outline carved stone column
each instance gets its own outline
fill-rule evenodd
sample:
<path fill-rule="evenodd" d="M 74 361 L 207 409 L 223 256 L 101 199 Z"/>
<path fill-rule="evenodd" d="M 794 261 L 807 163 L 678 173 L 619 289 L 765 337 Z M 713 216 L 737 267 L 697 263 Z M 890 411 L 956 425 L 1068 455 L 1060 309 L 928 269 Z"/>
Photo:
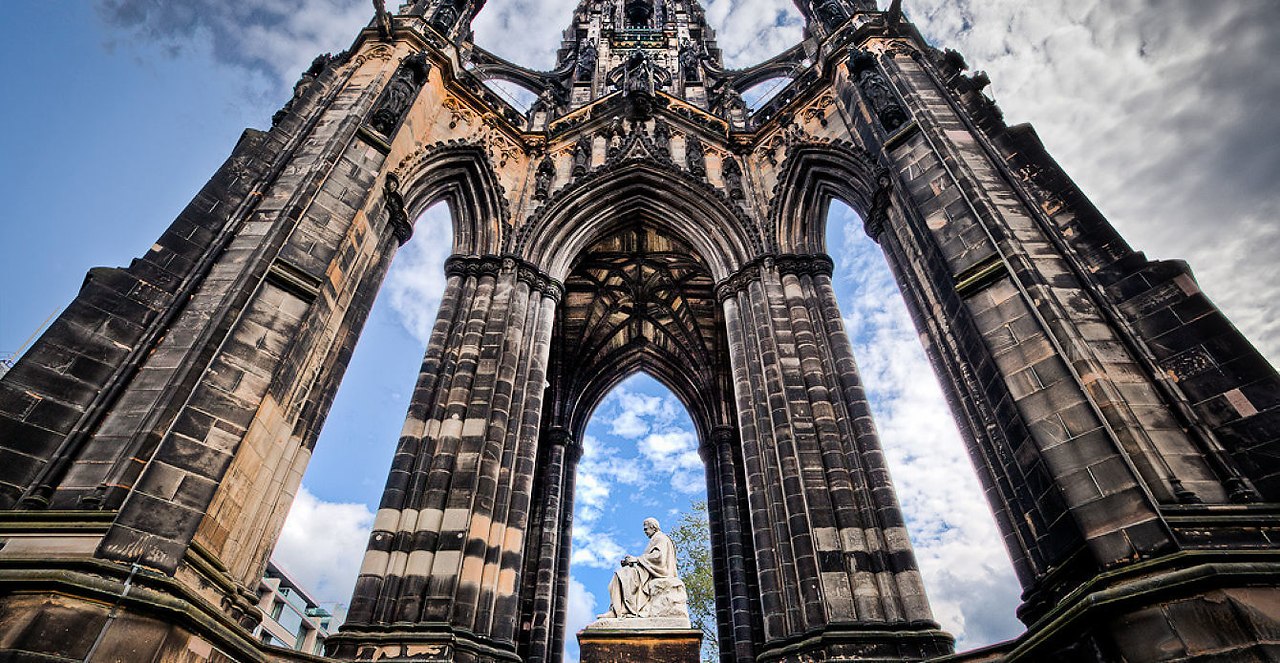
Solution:
<path fill-rule="evenodd" d="M 522 572 L 529 504 L 552 322 L 559 287 L 532 268 L 508 258 L 486 257 L 452 257 L 445 268 L 450 278 L 354 594 L 347 623 L 330 641 L 329 654 L 341 657 L 401 656 L 411 642 L 461 660 L 477 656 L 518 661 L 515 650 L 517 585 Z"/>
<path fill-rule="evenodd" d="M 755 632 L 759 619 L 754 607 L 755 593 L 750 583 L 749 574 L 751 563 L 747 556 L 750 548 L 742 497 L 742 470 L 736 429 L 731 426 L 716 426 L 698 450 L 707 468 L 708 509 L 711 523 L 721 661 L 727 663 L 734 661 L 754 661 Z"/>
<path fill-rule="evenodd" d="M 719 287 L 729 338 L 750 515 L 764 634 L 759 660 L 795 656 L 782 650 L 800 636 L 824 635 L 804 648 L 810 655 L 867 656 L 916 660 L 951 652 L 951 639 L 933 620 L 840 317 L 822 306 L 824 289 L 829 290 L 830 260 L 823 256 L 766 257 L 745 267 Z"/>
<path fill-rule="evenodd" d="M 533 564 L 535 576 L 529 610 L 530 626 L 525 660 L 531 663 L 556 660 L 559 654 L 554 646 L 557 628 L 556 618 L 558 605 L 564 601 L 557 600 L 562 561 L 561 549 L 570 536 L 565 528 L 565 511 L 572 512 L 572 488 L 566 489 L 566 482 L 572 481 L 572 470 L 581 451 L 569 431 L 561 427 L 554 427 L 543 434 L 544 454 L 539 471 L 541 478 L 541 490 L 538 495 L 539 525 Z"/>

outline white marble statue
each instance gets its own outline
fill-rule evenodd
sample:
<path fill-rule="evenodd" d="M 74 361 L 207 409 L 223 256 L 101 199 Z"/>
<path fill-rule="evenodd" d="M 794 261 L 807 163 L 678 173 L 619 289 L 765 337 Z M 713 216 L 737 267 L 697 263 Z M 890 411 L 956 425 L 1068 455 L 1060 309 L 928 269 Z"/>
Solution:
<path fill-rule="evenodd" d="M 661 531 L 657 519 L 647 518 L 643 523 L 645 534 L 651 538 L 641 556 L 628 555 L 623 558 L 609 586 L 610 607 L 593 626 L 605 627 L 646 628 L 688 627 L 687 594 L 683 583 L 677 575 L 675 549 L 669 537 Z"/>

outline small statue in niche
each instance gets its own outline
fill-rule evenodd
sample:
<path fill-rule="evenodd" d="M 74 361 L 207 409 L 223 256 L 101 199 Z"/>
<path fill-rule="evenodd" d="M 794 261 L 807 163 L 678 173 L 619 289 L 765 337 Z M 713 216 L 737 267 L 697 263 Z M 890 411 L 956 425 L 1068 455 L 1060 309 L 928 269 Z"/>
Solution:
<path fill-rule="evenodd" d="M 722 167 L 722 176 L 724 180 L 726 190 L 730 198 L 737 200 L 745 197 L 742 180 L 742 172 L 737 160 L 732 157 L 725 155 Z"/>
<path fill-rule="evenodd" d="M 555 177 L 555 164 L 549 155 L 545 155 L 541 161 L 535 173 L 535 188 L 533 196 L 535 200 L 545 200 L 548 196 Z"/>
<path fill-rule="evenodd" d="M 588 135 L 583 135 L 577 142 L 574 149 L 572 173 L 575 177 L 586 174 L 589 171 L 592 152 L 592 138 Z"/>
<path fill-rule="evenodd" d="M 413 230 L 405 206 L 404 198 L 400 190 L 400 179 L 393 173 L 388 173 L 384 185 L 384 195 L 386 199 L 386 208 L 388 216 L 388 226 L 401 245 L 405 244 L 411 237 Z"/>
<path fill-rule="evenodd" d="M 691 135 L 686 138 L 686 146 L 685 151 L 687 167 L 691 174 L 700 177 L 705 176 L 706 172 L 705 156 L 703 148 L 700 141 L 695 137 Z"/>
<path fill-rule="evenodd" d="M 628 105 L 630 118 L 637 120 L 644 120 L 651 116 L 653 108 L 655 90 L 670 85 L 672 76 L 667 69 L 657 64 L 653 60 L 644 50 L 637 48 L 630 52 L 622 64 L 610 71 L 606 79 L 609 84 L 622 91 Z"/>
<path fill-rule="evenodd" d="M 870 108 L 886 131 L 894 131 L 907 121 L 907 115 L 883 76 L 879 73 L 874 56 L 863 51 L 853 55 L 850 61 L 850 69 Z"/>
<path fill-rule="evenodd" d="M 585 81 L 591 81 L 594 76 L 598 57 L 598 51 L 594 40 L 589 40 L 579 45 L 577 53 L 575 68 L 575 80 L 580 82 Z"/>
<path fill-rule="evenodd" d="M 613 159 L 620 153 L 622 144 L 626 134 L 626 130 L 624 124 L 624 120 L 619 116 L 614 116 L 612 120 L 603 132 L 607 144 L 606 153 L 606 159 Z"/>
<path fill-rule="evenodd" d="M 700 65 L 705 56 L 700 45 L 692 42 L 685 37 L 681 41 L 678 59 L 683 80 L 687 82 L 701 82 Z"/>
<path fill-rule="evenodd" d="M 678 577 L 676 551 L 669 537 L 661 531 L 658 521 L 648 517 L 643 524 L 645 535 L 650 537 L 644 553 L 639 556 L 628 555 L 623 558 L 609 585 L 610 606 L 608 611 L 598 616 L 600 620 L 620 619 L 650 619 L 671 618 L 688 620 L 687 593 L 684 584 Z M 643 628 L 643 621 L 635 625 Z M 660 622 L 655 628 L 664 627 Z M 597 622 L 602 627 L 608 626 Z"/>
<path fill-rule="evenodd" d="M 655 148 L 660 155 L 669 158 L 670 156 L 670 131 L 667 125 L 660 120 L 656 120 L 653 135 L 653 140 Z"/>
<path fill-rule="evenodd" d="M 377 107 L 371 117 L 370 123 L 372 127 L 384 136 L 390 137 L 415 98 L 417 92 L 426 81 L 430 68 L 425 52 L 419 52 L 404 59 L 385 89 Z"/>
<path fill-rule="evenodd" d="M 464 0 L 443 0 L 430 20 L 430 24 L 440 32 L 446 34 L 455 27 L 461 13 L 461 6 Z"/>
<path fill-rule="evenodd" d="M 838 0 L 821 0 L 815 10 L 818 17 L 825 29 L 829 32 L 833 32 L 841 26 L 849 17 L 849 13 L 843 4 Z"/>
<path fill-rule="evenodd" d="M 727 115 L 738 109 L 745 108 L 745 104 L 739 92 L 727 79 L 716 85 L 711 92 L 709 105 L 712 111 Z"/>

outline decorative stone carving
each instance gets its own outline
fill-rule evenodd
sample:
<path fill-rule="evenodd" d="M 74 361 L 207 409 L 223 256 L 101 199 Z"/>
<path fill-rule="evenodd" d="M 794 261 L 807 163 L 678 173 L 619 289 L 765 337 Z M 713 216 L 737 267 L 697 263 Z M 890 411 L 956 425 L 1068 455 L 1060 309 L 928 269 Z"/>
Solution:
<path fill-rule="evenodd" d="M 589 40 L 579 45 L 577 55 L 575 67 L 575 81 L 590 81 L 594 76 L 598 55 L 598 51 L 594 40 Z"/>
<path fill-rule="evenodd" d="M 864 232 L 874 241 L 879 242 L 879 238 L 888 221 L 888 212 L 891 202 L 892 180 L 887 171 L 882 171 L 877 176 L 877 188 L 873 195 L 871 210 L 864 222 Z"/>
<path fill-rule="evenodd" d="M 426 81 L 430 70 L 430 66 L 425 52 L 419 52 L 404 59 L 383 92 L 370 119 L 370 124 L 372 128 L 388 138 L 393 134 L 416 97 L 418 91 Z"/>
<path fill-rule="evenodd" d="M 686 146 L 685 150 L 686 164 L 689 172 L 698 177 L 704 177 L 706 174 L 706 168 L 704 148 L 701 143 L 696 137 L 689 135 L 686 139 Z"/>
<path fill-rule="evenodd" d="M 701 77 L 700 65 L 705 56 L 700 44 L 696 44 L 686 38 L 681 41 L 678 57 L 682 77 L 685 82 L 701 82 Z"/>
<path fill-rule="evenodd" d="M 400 191 L 400 179 L 393 173 L 388 173 L 384 185 L 384 195 L 386 199 L 386 208 L 388 216 L 388 226 L 402 247 L 412 236 L 413 228 L 407 213 L 402 193 Z"/>
<path fill-rule="evenodd" d="M 646 518 L 643 524 L 645 534 L 650 537 L 644 553 L 638 557 L 629 555 L 623 558 L 609 586 L 610 608 L 586 628 L 689 628 L 686 589 L 677 573 L 675 548 L 668 536 L 662 532 L 656 518 Z M 632 623 L 619 624 L 623 619 Z"/>
<path fill-rule="evenodd" d="M 276 125 L 292 110 L 298 99 L 302 97 L 320 75 L 338 58 L 328 52 L 314 58 L 309 68 L 303 73 L 295 84 L 292 97 L 282 108 L 273 115 L 271 120 L 272 126 Z"/>
<path fill-rule="evenodd" d="M 656 90 L 670 85 L 672 78 L 669 71 L 655 62 L 644 49 L 636 48 L 629 53 L 623 63 L 611 70 L 606 79 L 608 83 L 621 91 L 628 104 L 629 114 L 633 119 L 642 120 L 651 116 L 654 104 L 653 95 Z"/>
<path fill-rule="evenodd" d="M 860 50 L 850 58 L 850 70 L 870 108 L 886 131 L 893 131 L 907 122 L 907 115 L 894 93 L 878 69 L 874 55 Z"/>
<path fill-rule="evenodd" d="M 550 188 L 554 180 L 555 174 L 555 166 L 554 162 L 549 155 L 543 157 L 539 165 L 535 174 L 535 190 L 533 196 L 536 200 L 544 200 L 548 197 Z"/>
<path fill-rule="evenodd" d="M 443 35 L 447 35 L 456 25 L 461 15 L 461 10 L 464 4 L 464 0 L 443 0 L 430 20 L 430 25 L 435 28 Z"/>
<path fill-rule="evenodd" d="M 654 147 L 658 154 L 663 157 L 670 158 L 670 130 L 666 123 L 660 120 L 656 120 L 653 135 L 653 141 Z"/>
<path fill-rule="evenodd" d="M 742 173 L 741 168 L 736 159 L 731 156 L 726 155 L 723 160 L 722 173 L 725 189 L 730 198 L 735 200 L 739 200 L 745 197 L 742 180 Z"/>
<path fill-rule="evenodd" d="M 574 146 L 572 173 L 575 176 L 580 176 L 589 172 L 592 152 L 593 142 L 591 135 L 582 135 Z"/>
<path fill-rule="evenodd" d="M 841 26 L 849 17 L 849 13 L 846 7 L 838 0 L 820 0 L 815 7 L 815 13 L 825 29 L 829 32 L 833 32 Z"/>

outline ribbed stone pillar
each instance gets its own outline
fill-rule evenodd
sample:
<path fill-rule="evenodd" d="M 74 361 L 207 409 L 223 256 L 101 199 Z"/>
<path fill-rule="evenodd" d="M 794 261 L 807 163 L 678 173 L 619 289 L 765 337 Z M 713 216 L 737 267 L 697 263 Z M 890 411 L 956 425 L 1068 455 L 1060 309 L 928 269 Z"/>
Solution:
<path fill-rule="evenodd" d="M 329 654 L 345 658 L 435 656 L 447 655 L 454 660 L 514 660 L 518 582 L 522 572 L 531 488 L 553 316 L 560 287 L 529 266 L 512 260 L 488 257 L 452 257 L 446 266 L 448 283 L 357 584 L 347 622 L 339 635 L 330 639 Z"/>
<path fill-rule="evenodd" d="M 556 573 L 556 586 L 551 645 L 549 660 L 558 663 L 563 660 L 566 631 L 570 558 L 572 549 L 572 533 L 577 464 L 582 454 L 582 447 L 580 443 L 569 444 L 566 450 L 562 493 Z"/>
<path fill-rule="evenodd" d="M 738 451 L 736 430 L 731 426 L 716 426 L 698 450 L 707 468 L 707 488 L 709 513 L 711 523 L 721 662 L 725 663 L 754 661 L 754 636 L 752 603 L 754 593 L 749 583 L 747 553 L 750 547 L 745 537 L 741 495 L 742 485 Z"/>
<path fill-rule="evenodd" d="M 563 528 L 563 514 L 566 504 L 572 505 L 571 489 L 566 493 L 566 484 L 580 450 L 569 431 L 561 427 L 554 427 L 543 434 L 544 460 L 539 470 L 543 478 L 538 499 L 540 515 L 535 559 L 529 562 L 536 566 L 530 606 L 531 618 L 525 662 L 531 663 L 555 660 L 557 651 L 554 647 L 555 635 L 556 593 L 560 575 L 562 538 L 567 539 L 567 533 Z"/>
<path fill-rule="evenodd" d="M 869 411 L 838 312 L 820 304 L 830 297 L 830 261 L 824 256 L 787 256 L 757 260 L 720 285 L 730 346 L 750 520 L 752 524 L 764 635 L 759 660 L 789 660 L 813 654 L 916 660 L 951 651 L 951 638 L 934 623 Z"/>

